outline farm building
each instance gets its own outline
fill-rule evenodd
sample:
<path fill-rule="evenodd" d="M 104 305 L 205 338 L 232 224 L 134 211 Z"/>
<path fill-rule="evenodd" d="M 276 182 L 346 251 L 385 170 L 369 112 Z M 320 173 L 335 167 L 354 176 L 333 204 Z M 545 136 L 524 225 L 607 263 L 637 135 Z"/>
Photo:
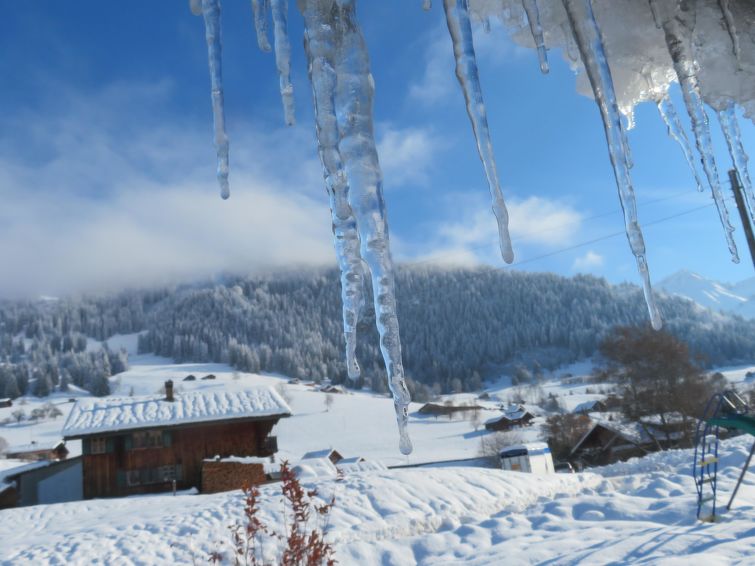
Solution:
<path fill-rule="evenodd" d="M 184 489 L 202 486 L 202 462 L 208 458 L 238 456 L 269 456 L 277 452 L 277 440 L 269 434 L 280 418 L 290 416 L 290 409 L 278 393 L 269 388 L 263 388 L 233 392 L 221 391 L 187 393 L 174 396 L 172 381 L 165 383 L 166 394 L 162 397 L 99 398 L 78 401 L 69 416 L 62 433 L 65 439 L 81 439 L 83 456 L 83 498 L 118 496 L 165 491 L 173 488 Z"/>
<path fill-rule="evenodd" d="M 4 408 L 11 407 L 13 404 L 12 399 L 8 398 L 0 398 L 0 408 Z"/>
<path fill-rule="evenodd" d="M 529 426 L 535 417 L 531 412 L 523 408 L 520 408 L 513 412 L 508 412 L 493 418 L 485 422 L 485 429 L 493 431 L 507 431 L 518 427 Z"/>
<path fill-rule="evenodd" d="M 79 500 L 82 498 L 82 462 L 80 457 L 56 461 L 44 460 L 30 462 L 21 460 L 14 460 L 14 466 L 0 471 L 0 509 L 10 507 L 56 503 Z"/>
<path fill-rule="evenodd" d="M 53 441 L 55 442 L 41 443 L 33 441 L 28 444 L 8 447 L 5 452 L 5 458 L 13 459 L 37 461 L 42 460 L 61 460 L 66 458 L 69 452 L 63 440 Z"/>
<path fill-rule="evenodd" d="M 606 412 L 608 409 L 605 402 L 600 400 L 592 400 L 590 401 L 586 401 L 576 406 L 572 412 L 576 414 L 587 414 L 591 412 Z"/>
<path fill-rule="evenodd" d="M 589 431 L 579 440 L 570 453 L 569 460 L 585 466 L 591 466 L 604 465 L 633 457 L 641 456 L 653 451 L 652 440 L 644 433 L 639 425 L 620 425 L 616 423 L 609 424 L 605 423 L 595 423 Z"/>

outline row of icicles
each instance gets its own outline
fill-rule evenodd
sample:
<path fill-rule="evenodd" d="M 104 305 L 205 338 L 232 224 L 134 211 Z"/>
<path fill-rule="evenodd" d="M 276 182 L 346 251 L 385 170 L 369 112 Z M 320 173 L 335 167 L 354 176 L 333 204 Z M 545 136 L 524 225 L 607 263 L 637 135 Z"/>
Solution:
<path fill-rule="evenodd" d="M 305 48 L 314 101 L 318 148 L 331 207 L 336 252 L 340 269 L 347 371 L 350 378 L 357 379 L 361 373 L 355 356 L 357 320 L 364 303 L 363 278 L 371 276 L 378 331 L 401 436 L 400 449 L 407 455 L 412 449 L 407 430 L 409 395 L 404 378 L 387 222 L 372 121 L 373 87 L 368 55 L 355 13 L 355 0 L 298 0 L 305 26 Z M 636 198 L 630 174 L 633 165 L 601 34 L 590 0 L 562 0 L 573 36 L 600 111 L 623 212 L 628 240 L 639 270 L 652 325 L 661 328 L 661 317 L 652 292 L 644 242 L 637 216 Z M 492 208 L 498 223 L 500 250 L 505 263 L 515 260 L 508 228 L 508 215 L 500 184 L 477 67 L 468 0 L 442 0 L 456 62 L 456 76 L 460 84 L 492 198 Z M 696 75 L 691 48 L 675 18 L 656 0 L 649 0 L 656 23 L 663 30 L 691 121 L 695 143 L 724 228 L 733 262 L 739 260 L 713 154 L 710 130 Z M 229 145 L 225 129 L 221 60 L 221 0 L 189 0 L 191 12 L 204 18 L 208 50 L 217 159 L 217 175 L 223 199 L 228 198 Z M 251 0 L 258 47 L 266 53 L 274 50 L 286 125 L 294 124 L 294 100 L 290 74 L 290 43 L 287 31 L 288 0 Z M 733 103 L 718 114 L 734 164 L 742 182 L 751 213 L 755 221 L 755 198 L 747 169 L 747 156 L 743 148 Z M 670 135 L 679 143 L 700 191 L 704 187 L 697 173 L 691 145 L 668 94 L 656 103 Z M 541 71 L 546 74 L 550 67 L 536 0 L 521 0 L 537 51 Z M 273 47 L 268 38 L 268 15 L 273 21 Z M 732 27 L 730 31 L 735 52 L 739 58 L 739 45 Z M 725 17 L 726 25 L 734 26 L 730 12 Z M 432 0 L 423 0 L 422 7 L 429 11 Z"/>

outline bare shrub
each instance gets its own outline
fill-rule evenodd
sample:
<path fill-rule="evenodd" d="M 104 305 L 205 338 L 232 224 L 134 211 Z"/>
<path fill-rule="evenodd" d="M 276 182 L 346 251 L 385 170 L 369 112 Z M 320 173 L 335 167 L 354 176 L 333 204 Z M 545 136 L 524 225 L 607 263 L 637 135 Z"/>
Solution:
<path fill-rule="evenodd" d="M 523 436 L 521 432 L 517 431 L 506 431 L 504 432 L 497 432 L 493 434 L 482 437 L 479 455 L 489 459 L 491 464 L 498 464 L 499 456 L 502 449 L 509 446 L 523 443 Z"/>

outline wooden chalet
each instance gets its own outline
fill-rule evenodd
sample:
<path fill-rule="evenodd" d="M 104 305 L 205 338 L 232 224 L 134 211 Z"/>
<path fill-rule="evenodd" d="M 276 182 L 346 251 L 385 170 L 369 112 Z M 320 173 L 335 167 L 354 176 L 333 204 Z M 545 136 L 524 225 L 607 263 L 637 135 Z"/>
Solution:
<path fill-rule="evenodd" d="M 68 456 L 69 452 L 63 440 L 45 443 L 39 443 L 35 441 L 25 445 L 12 446 L 6 449 L 4 458 L 34 461 L 49 460 L 63 460 Z"/>
<path fill-rule="evenodd" d="M 315 451 L 311 451 L 306 453 L 302 456 L 302 460 L 320 459 L 323 458 L 328 459 L 331 463 L 336 464 L 344 459 L 341 453 L 334 449 L 330 448 Z"/>
<path fill-rule="evenodd" d="M 576 406 L 572 412 L 575 414 L 587 414 L 593 412 L 606 412 L 608 408 L 605 402 L 601 400 L 592 400 L 590 401 L 586 401 Z"/>
<path fill-rule="evenodd" d="M 531 425 L 532 421 L 536 416 L 522 407 L 515 411 L 502 414 L 485 422 L 485 426 L 486 430 L 495 431 L 507 431 L 512 429 Z"/>
<path fill-rule="evenodd" d="M 290 409 L 278 393 L 270 388 L 236 391 L 217 390 L 174 395 L 172 381 L 165 383 L 165 397 L 142 397 L 85 399 L 77 402 L 70 414 L 63 430 L 64 439 L 82 439 L 83 467 L 83 498 L 118 496 L 202 487 L 202 462 L 207 458 L 238 456 L 269 456 L 277 452 L 277 440 L 269 434 L 280 418 L 290 416 Z"/>

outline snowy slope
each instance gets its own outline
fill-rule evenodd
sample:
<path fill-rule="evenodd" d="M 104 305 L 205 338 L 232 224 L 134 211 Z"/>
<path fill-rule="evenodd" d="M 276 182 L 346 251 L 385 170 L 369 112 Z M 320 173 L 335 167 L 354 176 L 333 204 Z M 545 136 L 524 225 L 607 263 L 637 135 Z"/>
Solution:
<path fill-rule="evenodd" d="M 695 490 L 689 472 L 692 454 L 688 449 L 658 454 L 582 474 L 541 476 L 475 468 L 445 468 L 367 472 L 348 475 L 343 482 L 321 479 L 306 485 L 316 486 L 325 498 L 335 493 L 337 503 L 330 520 L 329 537 L 335 544 L 338 563 L 370 565 L 451 564 L 501 564 L 504 556 L 506 564 L 639 564 L 746 564 L 755 562 L 755 475 L 747 476 L 733 509 L 714 525 L 695 521 Z M 203 563 L 211 550 L 227 550 L 227 526 L 241 517 L 240 492 L 209 495 L 154 496 L 80 502 L 0 511 L 0 564 L 38 563 L 53 564 L 166 564 Z M 723 442 L 719 487 L 722 501 L 730 492 L 750 446 L 751 436 Z M 262 518 L 274 524 L 280 512 L 280 487 L 262 486 Z"/>
<path fill-rule="evenodd" d="M 730 312 L 749 317 L 755 316 L 755 308 L 750 302 L 752 295 L 741 294 L 741 291 L 747 290 L 754 285 L 744 282 L 739 293 L 736 285 L 729 285 L 708 279 L 696 273 L 685 270 L 681 270 L 659 282 L 656 286 L 668 293 L 684 297 L 702 306 L 713 310 Z"/>

